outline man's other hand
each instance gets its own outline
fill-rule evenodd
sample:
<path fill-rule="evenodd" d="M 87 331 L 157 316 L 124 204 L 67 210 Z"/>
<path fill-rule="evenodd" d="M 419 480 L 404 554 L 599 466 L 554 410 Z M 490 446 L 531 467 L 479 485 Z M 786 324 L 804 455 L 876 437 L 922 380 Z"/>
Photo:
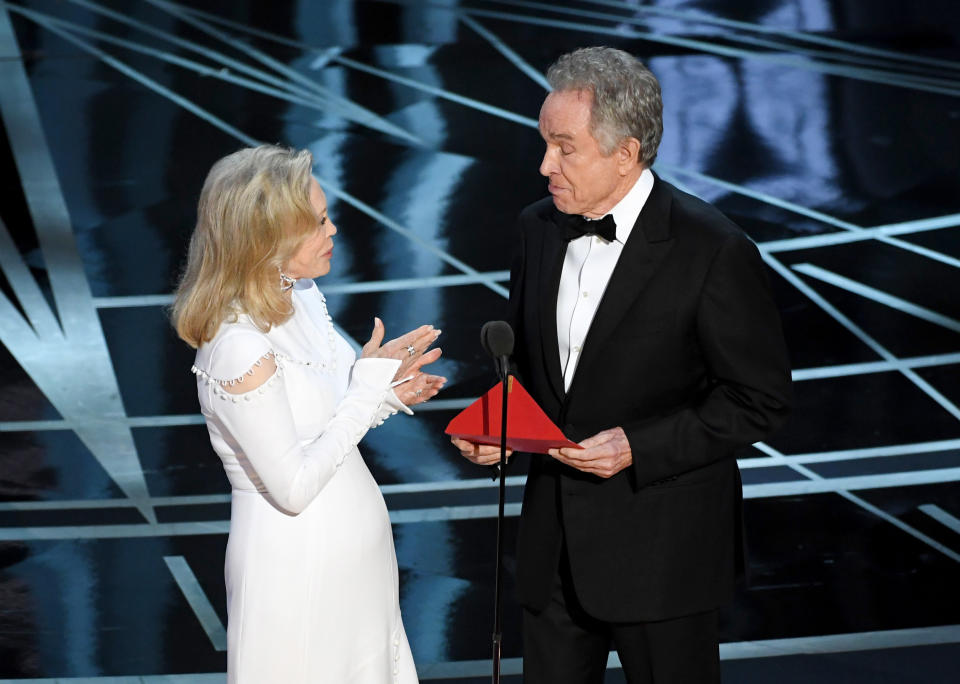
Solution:
<path fill-rule="evenodd" d="M 475 464 L 488 466 L 498 464 L 500 460 L 500 446 L 474 444 L 468 441 L 456 438 L 451 438 L 452 444 L 459 449 L 462 456 Z M 507 460 L 512 454 L 512 449 L 507 448 L 506 455 Z"/>
<path fill-rule="evenodd" d="M 632 450 L 622 427 L 615 427 L 599 433 L 580 442 L 581 450 L 569 448 L 552 449 L 547 453 L 557 460 L 576 469 L 608 479 L 633 463 Z"/>

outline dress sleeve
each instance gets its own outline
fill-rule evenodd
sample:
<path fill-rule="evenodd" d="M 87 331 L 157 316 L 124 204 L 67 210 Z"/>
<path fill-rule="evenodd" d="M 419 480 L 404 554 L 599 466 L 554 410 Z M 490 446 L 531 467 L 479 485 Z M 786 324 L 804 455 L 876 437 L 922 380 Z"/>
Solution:
<path fill-rule="evenodd" d="M 213 412 L 249 463 L 277 505 L 294 514 L 302 512 L 333 476 L 348 455 L 380 416 L 399 362 L 391 359 L 360 359 L 353 366 L 347 391 L 319 436 L 305 443 L 299 438 L 285 387 L 285 363 L 282 356 L 268 351 L 253 357 L 249 367 L 266 357 L 273 360 L 276 368 L 272 376 L 257 388 L 241 393 L 231 393 L 223 388 L 224 383 L 238 381 L 209 378 L 214 385 Z M 256 353 L 247 345 L 243 345 L 247 354 Z M 215 368 L 218 364 L 214 358 L 210 365 Z"/>
<path fill-rule="evenodd" d="M 380 409 L 375 416 L 373 421 L 370 426 L 372 428 L 383 424 L 385 420 L 399 412 L 402 412 L 408 415 L 414 415 L 413 411 L 399 399 L 393 390 L 389 389 L 386 394 Z"/>

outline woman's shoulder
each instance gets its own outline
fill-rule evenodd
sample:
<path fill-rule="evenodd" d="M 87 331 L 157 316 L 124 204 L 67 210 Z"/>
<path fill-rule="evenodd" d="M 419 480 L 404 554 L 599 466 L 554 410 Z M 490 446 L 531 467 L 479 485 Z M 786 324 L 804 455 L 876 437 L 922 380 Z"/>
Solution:
<path fill-rule="evenodd" d="M 193 372 L 221 382 L 241 377 L 262 359 L 274 353 L 273 344 L 268 333 L 261 331 L 247 316 L 240 314 L 235 320 L 222 323 L 213 339 L 198 348 L 193 368 Z"/>

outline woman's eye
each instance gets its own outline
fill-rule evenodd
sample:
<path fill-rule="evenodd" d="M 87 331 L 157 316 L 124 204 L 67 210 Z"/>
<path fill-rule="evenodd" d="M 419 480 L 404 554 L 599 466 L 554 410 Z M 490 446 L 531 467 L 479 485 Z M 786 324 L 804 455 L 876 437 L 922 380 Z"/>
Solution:
<path fill-rule="evenodd" d="M 320 220 L 320 226 L 324 226 L 326 223 L 328 219 L 328 217 L 327 216 L 323 216 Z"/>

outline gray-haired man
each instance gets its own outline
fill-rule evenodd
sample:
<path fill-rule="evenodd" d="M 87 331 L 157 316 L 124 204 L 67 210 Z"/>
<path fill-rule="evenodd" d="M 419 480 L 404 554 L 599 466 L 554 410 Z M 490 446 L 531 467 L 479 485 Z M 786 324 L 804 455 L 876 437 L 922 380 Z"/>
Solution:
<path fill-rule="evenodd" d="M 553 89 L 542 106 L 538 127 L 547 147 L 540 168 L 551 196 L 524 209 L 519 220 L 519 250 L 512 269 L 510 303 L 519 377 L 550 417 L 585 448 L 532 457 L 520 524 L 517 577 L 519 598 L 524 607 L 524 676 L 531 684 L 602 682 L 608 650 L 615 646 L 629 682 L 688 684 L 719 682 L 717 610 L 729 600 L 737 571 L 742 570 L 741 485 L 733 450 L 767 437 L 786 417 L 791 399 L 790 370 L 777 312 L 758 251 L 742 231 L 716 209 L 657 178 L 650 169 L 663 131 L 660 86 L 651 72 L 628 53 L 608 48 L 587 48 L 562 56 L 546 74 Z M 457 443 L 466 458 L 482 465 L 496 461 L 497 450 Z"/>

